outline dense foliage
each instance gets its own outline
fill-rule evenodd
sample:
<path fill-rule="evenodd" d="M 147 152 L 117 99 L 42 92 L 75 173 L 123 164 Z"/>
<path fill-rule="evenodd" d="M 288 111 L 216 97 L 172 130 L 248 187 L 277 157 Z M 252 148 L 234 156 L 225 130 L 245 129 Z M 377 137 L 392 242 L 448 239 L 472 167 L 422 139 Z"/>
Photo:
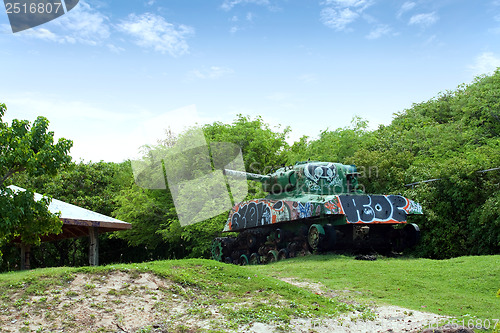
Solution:
<path fill-rule="evenodd" d="M 309 141 L 303 138 L 292 146 L 289 163 L 297 157 L 328 160 L 357 165 L 361 175 L 360 181 L 368 193 L 402 194 L 423 204 L 425 217 L 414 217 L 413 221 L 419 224 L 422 232 L 422 240 L 416 252 L 420 256 L 435 258 L 446 258 L 463 255 L 488 254 L 500 253 L 500 170 L 494 168 L 500 167 L 500 69 L 492 75 L 479 77 L 469 85 L 460 85 L 457 90 L 443 93 L 428 101 L 417 104 L 397 114 L 389 126 L 380 126 L 376 131 L 366 131 L 366 123 L 356 117 L 350 127 L 321 133 L 318 139 Z M 434 181 L 419 183 L 428 180 Z"/>
<path fill-rule="evenodd" d="M 444 93 L 429 101 L 418 104 L 398 114 L 389 126 L 383 126 L 369 135 L 370 140 L 349 160 L 358 165 L 378 165 L 379 175 L 366 180 L 367 188 L 374 186 L 377 192 L 399 192 L 420 202 L 424 206 L 425 217 L 418 220 L 423 236 L 418 252 L 422 256 L 440 258 L 471 254 L 492 254 L 500 252 L 500 208 L 499 196 L 500 170 L 483 171 L 500 167 L 500 69 L 494 75 L 477 78 L 473 84 L 460 86 L 457 90 Z M 421 183 L 405 190 L 404 185 L 429 179 L 440 179 L 432 182 Z"/>
<path fill-rule="evenodd" d="M 253 119 L 240 115 L 230 125 L 218 122 L 193 128 L 177 136 L 170 132 L 154 146 L 144 146 L 143 160 L 153 163 L 162 176 L 155 180 L 165 184 L 158 188 L 143 186 L 134 177 L 130 161 L 119 163 L 87 163 L 71 164 L 54 177 L 52 172 L 43 172 L 39 164 L 27 164 L 24 168 L 38 177 L 17 176 L 16 183 L 51 195 L 57 198 L 104 214 L 111 215 L 133 224 L 132 230 L 116 233 L 110 237 L 102 235 L 101 262 L 146 260 L 164 258 L 207 257 L 212 239 L 221 233 L 228 212 L 207 216 L 205 222 L 182 226 L 174 204 L 174 197 L 162 173 L 167 166 L 161 156 L 166 151 L 175 151 L 176 143 L 186 140 L 196 130 L 203 132 L 213 156 L 213 142 L 230 142 L 241 148 L 245 169 L 257 173 L 267 173 L 279 166 L 309 159 L 355 164 L 361 174 L 360 181 L 367 193 L 402 194 L 422 204 L 425 215 L 415 217 L 412 222 L 419 224 L 422 232 L 422 241 L 413 254 L 433 258 L 446 258 L 463 255 L 494 254 L 500 253 L 500 170 L 496 169 L 500 166 L 500 68 L 492 75 L 479 77 L 469 85 L 461 85 L 456 90 L 443 93 L 428 101 L 417 104 L 396 114 L 391 124 L 369 131 L 367 121 L 355 116 L 350 126 L 333 130 L 324 130 L 315 139 L 305 136 L 291 145 L 286 142 L 290 128 L 272 128 L 259 117 Z M 47 257 L 48 253 L 58 254 L 59 264 L 85 264 L 85 240 L 73 240 L 55 250 L 46 245 L 39 258 Z M 193 165 L 203 159 L 203 155 L 196 155 L 189 160 L 181 154 L 167 162 L 177 166 L 190 165 L 193 179 L 200 175 Z M 248 199 L 265 196 L 258 184 L 249 183 Z M 46 120 L 37 120 L 31 132 L 45 132 Z M 27 155 L 7 155 L 14 161 L 34 161 Z M 29 126 L 15 123 L 13 127 L 27 130 Z M 40 259 L 39 266 L 56 264 Z M 73 260 L 64 255 L 65 251 L 73 254 Z M 6 168 L 0 169 L 5 175 L 9 172 Z M 208 189 L 199 188 L 201 194 Z"/>
<path fill-rule="evenodd" d="M 29 188 L 25 191 L 16 191 L 7 187 L 12 177 L 20 173 L 24 173 L 32 178 L 43 174 L 54 175 L 60 167 L 68 163 L 72 158 L 67 154 L 72 145 L 72 141 L 61 138 L 54 144 L 54 133 L 47 131 L 49 122 L 45 117 L 38 117 L 31 125 L 29 121 L 13 119 L 11 126 L 2 120 L 7 109 L 5 104 L 0 103 L 0 232 L 0 246 L 16 239 L 25 244 L 36 245 L 40 243 L 40 236 L 51 233 L 57 233 L 61 231 L 62 223 L 57 216 L 48 211 L 49 198 L 38 201 L 34 201 L 34 194 Z"/>
<path fill-rule="evenodd" d="M 167 258 L 200 257 L 207 257 L 212 239 L 219 235 L 227 219 L 227 210 L 214 216 L 208 214 L 206 221 L 181 227 L 181 225 L 174 206 L 174 202 L 167 182 L 166 189 L 149 189 L 135 185 L 121 191 L 116 198 L 121 205 L 115 212 L 116 217 L 131 222 L 133 226 L 132 230 L 116 233 L 116 237 L 126 239 L 130 245 L 138 246 L 143 245 L 154 249 L 162 243 L 165 251 L 163 256 Z M 288 146 L 286 142 L 286 133 L 290 130 L 286 129 L 282 131 L 272 129 L 259 118 L 252 120 L 243 116 L 239 116 L 232 124 L 215 123 L 202 126 L 207 145 L 214 142 L 226 142 L 235 144 L 241 148 L 246 169 L 260 172 L 261 168 L 271 165 L 280 165 L 286 161 L 285 153 Z M 181 143 L 192 134 L 193 129 L 187 131 L 178 137 L 169 134 L 166 139 L 157 141 L 159 145 L 144 147 L 144 157 L 149 159 L 153 156 L 162 156 L 160 152 L 166 149 L 175 150 L 175 145 Z M 194 174 L 199 171 L 192 160 L 203 159 L 203 148 L 200 153 L 191 154 L 190 159 L 185 158 L 187 154 L 177 153 L 176 158 L 171 161 L 179 169 L 185 169 Z M 201 204 L 211 205 L 210 200 L 204 200 L 203 196 L 206 189 L 194 187 L 192 196 Z M 261 196 L 265 195 L 256 184 L 250 184 L 249 197 Z M 161 166 L 161 161 L 153 160 L 153 164 Z M 207 211 L 200 207 L 199 212 Z M 212 145 L 211 154 L 215 153 Z"/>

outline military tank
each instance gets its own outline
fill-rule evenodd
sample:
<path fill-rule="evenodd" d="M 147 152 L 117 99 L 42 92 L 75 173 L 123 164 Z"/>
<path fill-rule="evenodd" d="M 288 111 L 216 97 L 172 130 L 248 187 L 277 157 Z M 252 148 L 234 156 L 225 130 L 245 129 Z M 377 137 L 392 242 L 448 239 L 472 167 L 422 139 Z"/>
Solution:
<path fill-rule="evenodd" d="M 243 265 L 266 263 L 307 254 L 341 250 L 360 252 L 400 252 L 417 244 L 420 232 L 418 226 L 407 222 L 407 216 L 411 214 L 422 214 L 422 207 L 418 203 L 399 195 L 384 195 L 364 194 L 358 181 L 359 175 L 355 166 L 329 162 L 314 162 L 308 161 L 281 168 L 270 174 L 264 175 L 224 169 L 226 177 L 236 177 L 261 182 L 263 190 L 269 194 L 264 198 L 245 201 L 236 204 L 230 212 L 223 232 L 238 232 L 237 237 L 232 236 L 216 238 L 212 244 L 211 253 L 214 260 Z"/>

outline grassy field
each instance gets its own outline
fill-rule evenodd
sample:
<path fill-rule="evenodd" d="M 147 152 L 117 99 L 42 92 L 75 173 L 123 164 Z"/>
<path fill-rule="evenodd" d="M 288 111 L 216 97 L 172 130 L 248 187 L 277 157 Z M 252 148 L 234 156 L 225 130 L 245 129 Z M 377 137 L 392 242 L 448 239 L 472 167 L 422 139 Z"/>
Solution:
<path fill-rule="evenodd" d="M 354 294 L 357 299 L 395 305 L 421 311 L 426 311 L 460 317 L 469 316 L 485 319 L 500 319 L 500 256 L 488 256 L 462 257 L 446 260 L 413 259 L 403 258 L 384 258 L 373 261 L 357 261 L 349 257 L 329 255 L 298 258 L 265 266 L 256 267 L 251 269 L 270 276 L 291 277 L 320 283 L 330 290 L 344 290 L 347 297 Z"/>
<path fill-rule="evenodd" d="M 80 331 L 74 314 L 69 313 L 71 309 L 83 309 L 85 304 L 89 304 L 88 325 L 96 325 L 96 318 L 105 316 L 113 306 L 126 304 L 119 297 L 135 298 L 139 311 L 158 313 L 157 320 L 165 324 L 168 331 L 188 332 L 192 328 L 182 326 L 194 317 L 206 321 L 203 331 L 217 332 L 236 331 L 244 325 L 255 323 L 274 323 L 277 328 L 284 331 L 290 329 L 290 318 L 333 318 L 344 313 L 358 313 L 360 320 L 371 320 L 375 316 L 368 304 L 392 304 L 419 311 L 426 311 L 455 317 L 466 324 L 470 320 L 492 321 L 500 318 L 500 256 L 464 257 L 439 261 L 423 259 L 381 258 L 375 261 L 357 261 L 352 257 L 332 255 L 297 258 L 262 266 L 237 266 L 199 259 L 165 261 L 91 268 L 53 268 L 0 274 L 0 316 L 5 324 L 24 319 L 24 331 L 47 332 L 65 327 L 65 331 Z M 135 284 L 148 271 L 170 282 L 156 291 Z M 104 298 L 97 294 L 98 287 L 118 271 L 128 278 L 121 286 L 108 289 Z M 83 287 L 73 290 L 68 289 L 77 275 L 85 275 Z M 310 288 L 298 287 L 282 280 L 305 282 L 323 290 L 319 293 Z M 182 313 L 175 313 L 173 306 L 175 302 L 184 306 Z M 222 317 L 213 320 L 214 310 Z M 115 323 L 119 328 L 120 318 L 115 318 Z M 137 331 L 152 332 L 147 327 Z M 5 331 L 0 320 L 0 332 Z M 61 312 L 54 316 L 56 310 Z"/>

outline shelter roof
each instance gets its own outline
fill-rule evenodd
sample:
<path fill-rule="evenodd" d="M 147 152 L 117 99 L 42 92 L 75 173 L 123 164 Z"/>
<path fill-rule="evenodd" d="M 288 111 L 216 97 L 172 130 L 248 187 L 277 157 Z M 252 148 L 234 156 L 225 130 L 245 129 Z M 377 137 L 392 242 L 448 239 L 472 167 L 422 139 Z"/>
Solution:
<path fill-rule="evenodd" d="M 52 234 L 41 237 L 42 241 L 50 241 L 68 238 L 73 238 L 87 236 L 89 235 L 89 227 L 97 227 L 100 233 L 130 229 L 131 229 L 132 225 L 126 222 L 74 205 L 53 198 L 48 208 L 51 213 L 60 213 L 60 218 L 63 222 L 62 233 L 56 235 Z M 13 185 L 7 186 L 15 191 L 25 191 L 25 189 Z M 39 200 L 44 196 L 38 193 L 35 193 L 35 200 Z"/>

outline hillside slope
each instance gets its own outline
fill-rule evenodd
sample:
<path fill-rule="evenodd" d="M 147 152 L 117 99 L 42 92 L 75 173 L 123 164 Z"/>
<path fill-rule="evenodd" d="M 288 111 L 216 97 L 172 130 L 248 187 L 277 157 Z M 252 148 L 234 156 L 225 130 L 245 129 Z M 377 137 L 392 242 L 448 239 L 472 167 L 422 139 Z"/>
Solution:
<path fill-rule="evenodd" d="M 440 294 L 460 296 L 460 302 L 470 302 L 467 289 L 479 296 L 478 281 L 485 290 L 493 289 L 497 281 L 500 256 L 461 258 L 461 262 L 402 259 L 380 259 L 374 262 L 359 262 L 350 257 L 330 256 L 310 256 L 269 265 L 240 267 L 206 260 L 187 260 L 152 262 L 141 264 L 117 265 L 94 268 L 71 268 L 41 269 L 0 275 L 0 332 L 173 332 L 267 332 L 271 331 L 316 332 L 385 332 L 390 329 L 396 332 L 420 331 L 430 325 L 435 325 L 447 315 L 460 316 L 460 311 L 450 306 L 437 314 L 419 312 L 432 309 Z M 392 290 L 380 293 L 395 282 L 385 275 L 390 270 L 394 279 L 407 280 L 416 273 L 411 267 L 419 270 L 428 267 L 415 285 L 409 283 L 393 286 L 419 296 L 417 300 L 428 297 L 428 308 L 414 306 L 409 309 L 386 305 L 401 303 L 407 295 L 405 291 L 400 295 L 399 303 Z M 491 326 L 494 315 L 500 313 L 500 299 L 494 294 L 477 297 L 472 307 L 467 307 L 468 316 L 458 318 L 482 320 L 489 318 Z M 448 283 L 433 282 L 439 270 L 444 274 L 462 276 L 465 268 L 476 272 L 462 280 L 462 285 L 451 288 Z M 483 276 L 484 265 L 491 267 L 493 276 Z M 379 285 L 367 281 L 378 275 Z M 432 287 L 429 291 L 424 288 L 427 283 Z M 351 282 L 346 283 L 341 276 Z"/>

